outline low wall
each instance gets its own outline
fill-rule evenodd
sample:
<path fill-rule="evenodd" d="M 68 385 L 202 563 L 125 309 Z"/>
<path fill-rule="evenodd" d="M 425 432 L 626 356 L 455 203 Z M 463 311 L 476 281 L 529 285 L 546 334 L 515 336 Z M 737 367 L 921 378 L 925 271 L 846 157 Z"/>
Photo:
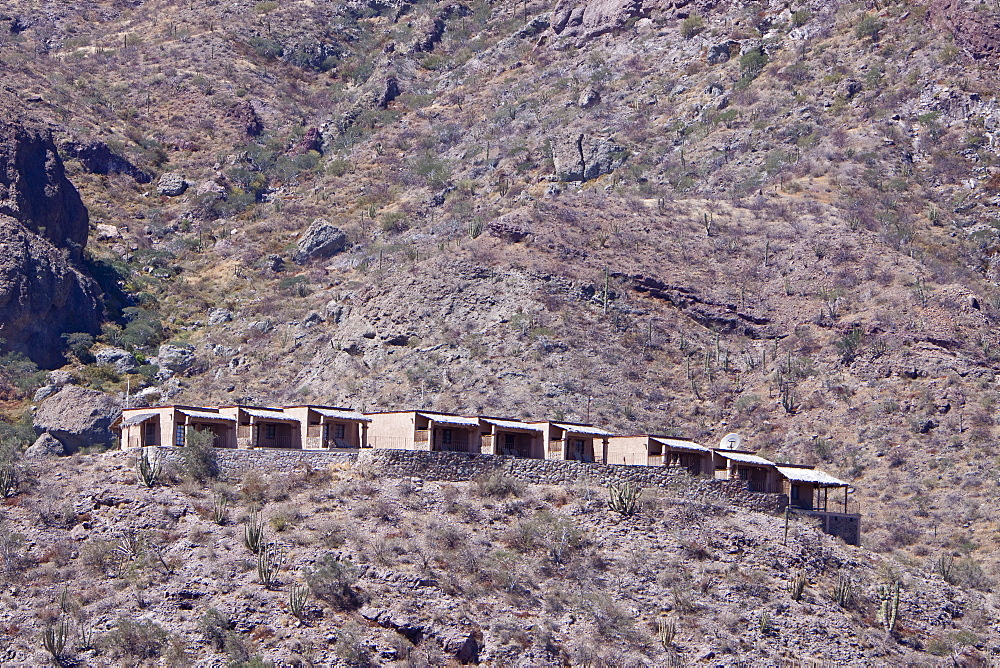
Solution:
<path fill-rule="evenodd" d="M 784 495 L 749 492 L 743 483 L 692 476 L 684 469 L 673 467 L 587 463 L 572 461 L 527 459 L 497 455 L 381 449 L 313 451 L 269 449 L 215 449 L 220 478 L 227 480 L 239 480 L 248 471 L 287 473 L 328 467 L 332 464 L 346 464 L 366 473 L 392 478 L 415 477 L 427 480 L 461 482 L 498 472 L 526 483 L 550 485 L 591 485 L 603 487 L 612 482 L 630 481 L 644 488 L 657 487 L 692 501 L 721 502 L 759 512 L 780 512 L 788 502 Z M 181 463 L 181 453 L 178 448 L 162 446 L 154 449 L 163 461 Z"/>
<path fill-rule="evenodd" d="M 308 468 L 321 469 L 340 463 L 354 466 L 359 454 L 357 450 L 341 450 L 319 451 L 271 449 L 230 449 L 218 448 L 214 450 L 220 478 L 224 480 L 239 481 L 246 472 L 255 470 L 270 473 L 288 473 L 302 471 Z M 159 446 L 154 449 L 163 462 L 182 464 L 181 449 L 169 446 Z"/>
<path fill-rule="evenodd" d="M 761 512 L 782 511 L 787 502 L 785 495 L 750 493 L 742 483 L 692 476 L 685 469 L 657 466 L 613 465 L 572 461 L 527 459 L 500 455 L 471 454 L 450 452 L 427 452 L 404 450 L 367 449 L 361 452 L 356 465 L 358 469 L 389 477 L 417 477 L 429 480 L 452 481 L 467 481 L 496 471 L 530 484 L 565 485 L 588 484 L 604 487 L 613 482 L 629 481 L 644 487 L 658 487 L 692 500 L 721 500 L 729 504 Z"/>

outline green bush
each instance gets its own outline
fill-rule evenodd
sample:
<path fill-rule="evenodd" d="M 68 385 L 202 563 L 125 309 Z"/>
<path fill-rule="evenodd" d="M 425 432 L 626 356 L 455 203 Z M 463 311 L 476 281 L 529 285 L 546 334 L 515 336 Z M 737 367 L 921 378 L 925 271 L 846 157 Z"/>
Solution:
<path fill-rule="evenodd" d="M 874 43 L 878 41 L 881 33 L 885 27 L 885 23 L 877 17 L 871 14 L 866 13 L 857 26 L 855 32 L 856 37 L 860 40 L 867 39 Z"/>
<path fill-rule="evenodd" d="M 746 82 L 752 81 L 759 75 L 768 62 L 768 56 L 761 48 L 757 47 L 749 50 L 740 56 L 740 67 L 742 79 Z"/>
<path fill-rule="evenodd" d="M 198 431 L 192 428 L 188 428 L 185 437 L 185 444 L 181 450 L 185 475 L 193 481 L 200 482 L 215 478 L 218 474 L 218 467 L 214 447 L 215 436 L 214 432 L 208 430 Z"/>
<path fill-rule="evenodd" d="M 86 364 L 93 362 L 94 357 L 91 352 L 91 348 L 94 343 L 94 338 L 90 334 L 81 332 L 63 334 L 62 337 L 66 343 L 68 349 L 81 363 Z"/>
<path fill-rule="evenodd" d="M 704 19 L 696 12 L 694 12 L 681 22 L 680 33 L 683 39 L 689 39 L 699 33 L 704 27 Z"/>
<path fill-rule="evenodd" d="M 111 655 L 128 660 L 131 665 L 137 665 L 147 659 L 152 659 L 160 656 L 168 641 L 168 636 L 167 632 L 151 620 L 136 621 L 123 616 L 118 619 L 115 629 L 105 636 L 102 644 Z"/>
<path fill-rule="evenodd" d="M 307 573 L 306 582 L 313 595 L 342 610 L 351 610 L 360 607 L 363 602 L 363 596 L 354 588 L 358 579 L 357 568 L 349 559 L 341 559 L 332 553 L 328 553 Z"/>

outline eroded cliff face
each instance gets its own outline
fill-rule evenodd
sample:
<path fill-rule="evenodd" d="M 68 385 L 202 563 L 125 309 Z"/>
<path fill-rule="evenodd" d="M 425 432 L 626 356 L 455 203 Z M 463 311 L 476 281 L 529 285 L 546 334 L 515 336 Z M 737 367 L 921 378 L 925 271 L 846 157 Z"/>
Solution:
<path fill-rule="evenodd" d="M 74 332 L 98 333 L 102 308 L 99 288 L 80 265 L 88 234 L 88 213 L 76 189 L 67 178 L 50 132 L 41 126 L 20 120 L 0 122 L 0 339 L 6 341 L 2 349 L 21 352 L 44 368 L 62 365 L 63 334 Z"/>

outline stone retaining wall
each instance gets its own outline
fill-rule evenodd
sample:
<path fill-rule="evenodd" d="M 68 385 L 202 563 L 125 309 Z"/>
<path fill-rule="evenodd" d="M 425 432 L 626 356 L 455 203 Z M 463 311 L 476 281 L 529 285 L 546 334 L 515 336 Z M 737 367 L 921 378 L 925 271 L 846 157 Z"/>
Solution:
<path fill-rule="evenodd" d="M 269 449 L 219 449 L 214 450 L 220 478 L 231 481 L 240 480 L 247 471 L 260 471 L 270 473 L 288 473 L 312 469 L 322 469 L 334 464 L 354 465 L 359 455 L 357 450 L 314 451 Z M 163 462 L 182 464 L 180 448 L 168 446 L 159 446 L 154 449 Z"/>
<path fill-rule="evenodd" d="M 335 464 L 346 464 L 366 473 L 392 478 L 413 477 L 437 481 L 467 481 L 496 472 L 530 484 L 563 485 L 587 484 L 602 487 L 616 481 L 629 481 L 645 488 L 658 487 L 690 501 L 720 502 L 760 512 L 780 512 L 788 502 L 784 495 L 749 492 L 742 483 L 692 476 L 680 468 L 656 466 L 614 465 L 568 461 L 526 459 L 496 455 L 380 449 L 321 451 L 262 449 L 217 449 L 215 453 L 221 479 L 238 481 L 249 471 L 291 473 L 309 468 L 318 469 Z M 177 448 L 162 446 L 155 449 L 165 462 L 181 463 L 180 452 Z"/>

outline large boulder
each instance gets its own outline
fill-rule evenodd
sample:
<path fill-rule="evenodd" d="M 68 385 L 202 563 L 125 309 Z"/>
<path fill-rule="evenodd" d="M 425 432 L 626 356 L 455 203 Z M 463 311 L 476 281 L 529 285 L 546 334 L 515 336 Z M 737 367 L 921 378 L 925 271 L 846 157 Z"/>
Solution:
<path fill-rule="evenodd" d="M 119 373 L 125 374 L 132 373 L 139 367 L 136 359 L 129 351 L 115 347 L 107 347 L 99 350 L 95 355 L 96 364 L 111 366 Z"/>
<path fill-rule="evenodd" d="M 188 346 L 178 346 L 170 344 L 164 344 L 159 347 L 157 358 L 157 362 L 160 367 L 178 373 L 183 372 L 190 368 L 194 362 L 194 352 L 192 348 Z"/>
<path fill-rule="evenodd" d="M 623 164 L 628 156 L 627 150 L 612 138 L 589 136 L 583 133 L 575 132 L 553 141 L 553 158 L 557 180 L 562 181 L 587 181 L 612 172 Z"/>
<path fill-rule="evenodd" d="M 122 409 L 121 403 L 115 398 L 100 392 L 71 385 L 43 401 L 34 415 L 34 429 L 37 434 L 47 433 L 56 438 L 63 446 L 68 455 L 82 448 L 100 445 L 111 446 L 114 437 L 110 429 L 112 423 L 121 415 Z"/>
<path fill-rule="evenodd" d="M 140 169 L 126 158 L 114 152 L 106 143 L 98 141 L 81 142 L 69 141 L 62 144 L 61 149 L 67 155 L 79 160 L 85 169 L 91 173 L 103 175 L 114 174 L 124 174 L 133 178 L 136 182 L 144 184 L 152 182 L 152 175 Z"/>
<path fill-rule="evenodd" d="M 168 172 L 161 175 L 157 185 L 157 193 L 166 196 L 177 196 L 181 195 L 187 190 L 188 182 L 179 174 L 172 172 Z"/>
<path fill-rule="evenodd" d="M 304 264 L 312 260 L 329 257 L 344 250 L 347 240 L 345 233 L 325 220 L 317 219 L 308 228 L 300 240 L 293 259 L 298 264 Z"/>
<path fill-rule="evenodd" d="M 25 450 L 24 455 L 26 458 L 49 457 L 61 456 L 65 454 L 65 449 L 61 442 L 53 436 L 47 432 L 40 435 L 33 444 Z"/>

